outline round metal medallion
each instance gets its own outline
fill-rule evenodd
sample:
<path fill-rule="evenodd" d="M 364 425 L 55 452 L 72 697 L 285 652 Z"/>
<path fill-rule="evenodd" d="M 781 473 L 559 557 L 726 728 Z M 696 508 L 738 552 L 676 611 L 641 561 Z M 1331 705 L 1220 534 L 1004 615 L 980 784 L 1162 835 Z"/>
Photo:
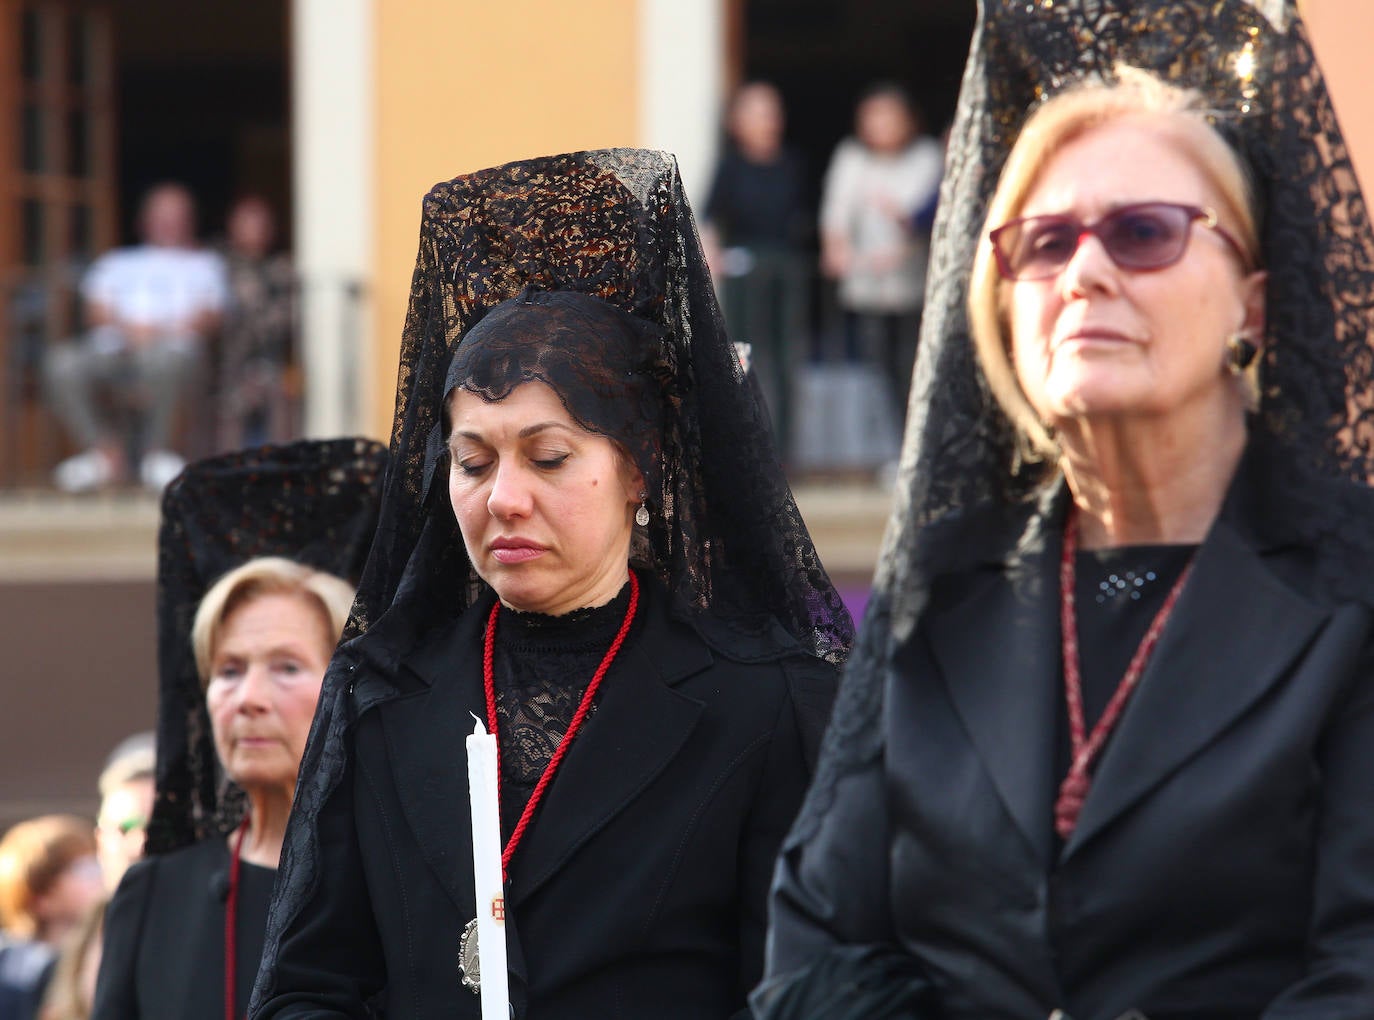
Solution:
<path fill-rule="evenodd" d="M 476 917 L 466 924 L 460 939 L 459 954 L 459 967 L 462 978 L 462 984 L 476 994 L 480 992 L 480 969 L 478 947 L 478 923 Z"/>

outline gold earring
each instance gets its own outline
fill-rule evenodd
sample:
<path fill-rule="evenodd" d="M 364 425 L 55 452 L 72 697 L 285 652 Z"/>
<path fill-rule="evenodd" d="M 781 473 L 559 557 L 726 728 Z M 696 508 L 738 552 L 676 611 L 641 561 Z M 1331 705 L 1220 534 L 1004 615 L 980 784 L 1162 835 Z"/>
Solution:
<path fill-rule="evenodd" d="M 1237 332 L 1230 335 L 1226 341 L 1227 354 L 1226 363 L 1229 371 L 1237 375 L 1243 374 L 1253 364 L 1258 353 L 1258 347 L 1244 332 Z"/>

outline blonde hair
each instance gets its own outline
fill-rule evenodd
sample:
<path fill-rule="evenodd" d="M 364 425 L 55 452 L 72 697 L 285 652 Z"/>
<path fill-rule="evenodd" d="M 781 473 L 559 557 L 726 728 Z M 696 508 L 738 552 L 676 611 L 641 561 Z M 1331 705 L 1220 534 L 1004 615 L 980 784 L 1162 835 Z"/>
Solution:
<path fill-rule="evenodd" d="M 141 779 L 154 779 L 156 766 L 156 738 L 153 732 L 147 731 L 134 734 L 120 742 L 111 752 L 98 779 L 98 790 L 102 799 L 109 797 L 111 793 L 128 783 Z"/>
<path fill-rule="evenodd" d="M 1006 161 L 986 217 L 973 264 L 968 297 L 969 325 L 978 358 L 990 389 L 1022 438 L 1022 455 L 1032 460 L 1056 457 L 1058 452 L 1055 442 L 1022 391 L 1011 358 L 1004 297 L 1005 289 L 988 235 L 990 230 L 1017 217 L 1047 164 L 1066 145 L 1100 127 L 1121 120 L 1139 119 L 1161 129 L 1166 141 L 1191 160 L 1220 194 L 1222 207 L 1218 212 L 1236 236 L 1253 267 L 1261 264 L 1258 239 L 1258 216 L 1253 186 L 1240 158 L 1209 122 L 1209 112 L 1200 93 L 1171 84 L 1149 72 L 1119 64 L 1114 82 L 1087 81 L 1049 99 L 1030 115 Z"/>
<path fill-rule="evenodd" d="M 342 632 L 351 608 L 355 592 L 351 585 L 336 576 L 282 557 L 261 557 L 248 562 L 222 576 L 209 590 L 201 600 L 192 625 L 191 640 L 202 690 L 208 685 L 214 652 L 225 622 L 231 613 L 246 603 L 260 596 L 282 594 L 300 596 L 318 609 L 329 633 L 335 641 Z"/>
<path fill-rule="evenodd" d="M 75 816 L 58 814 L 39 817 L 13 825 L 0 842 L 0 928 L 22 938 L 40 937 L 40 922 L 34 911 L 37 900 L 50 891 L 67 869 L 80 859 L 94 856 L 96 852 L 94 828 L 89 822 Z"/>

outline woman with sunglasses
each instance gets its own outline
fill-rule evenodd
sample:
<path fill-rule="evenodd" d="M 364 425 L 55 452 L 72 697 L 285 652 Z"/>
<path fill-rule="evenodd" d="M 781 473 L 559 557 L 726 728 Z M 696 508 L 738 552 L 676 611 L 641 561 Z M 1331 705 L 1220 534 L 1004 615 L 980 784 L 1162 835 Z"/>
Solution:
<path fill-rule="evenodd" d="M 1342 512 L 1361 535 L 1374 505 L 1362 484 L 1324 475 L 1290 440 L 1284 421 L 1251 415 L 1261 396 L 1252 370 L 1297 327 L 1289 296 L 1301 266 L 1271 286 L 1272 233 L 1261 243 L 1259 191 L 1247 166 L 1210 123 L 1214 99 L 1124 66 L 1060 92 L 1032 112 L 1007 156 L 975 244 L 967 316 L 981 374 L 1007 426 L 1000 482 L 990 471 L 996 454 L 967 440 L 983 426 L 954 431 L 951 407 L 980 391 L 955 383 L 956 348 L 937 342 L 930 409 L 908 436 L 906 477 L 915 527 L 900 519 L 894 548 L 909 552 L 882 583 L 835 713 L 817 784 L 783 853 L 774 893 L 768 974 L 754 1002 L 762 1018 L 1114 1019 L 1368 1018 L 1374 1001 L 1374 593 L 1344 535 L 1324 531 Z M 1266 402 L 1301 370 L 1285 367 L 1264 379 Z M 1291 351 L 1336 346 L 1331 333 L 1292 342 Z M 930 492 L 948 480 L 947 506 L 933 515 Z M 1286 303 L 1284 320 L 1267 323 L 1271 297 Z"/>

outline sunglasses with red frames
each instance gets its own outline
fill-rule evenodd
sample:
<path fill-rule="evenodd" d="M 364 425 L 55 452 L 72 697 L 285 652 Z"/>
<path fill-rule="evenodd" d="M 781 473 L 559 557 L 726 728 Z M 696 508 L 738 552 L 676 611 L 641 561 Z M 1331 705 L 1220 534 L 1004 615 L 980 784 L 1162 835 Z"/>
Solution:
<path fill-rule="evenodd" d="M 1122 269 L 1143 271 L 1158 270 L 1177 263 L 1187 250 L 1192 222 L 1199 222 L 1219 235 L 1237 254 L 1247 268 L 1251 260 L 1235 237 L 1219 224 L 1215 210 L 1190 205 L 1164 202 L 1149 202 L 1120 206 L 1090 224 L 1070 215 L 1042 215 L 1015 219 L 989 232 L 999 273 L 1009 281 L 1033 281 L 1051 278 L 1061 272 L 1073 257 L 1084 238 L 1095 235 L 1113 262 Z"/>

